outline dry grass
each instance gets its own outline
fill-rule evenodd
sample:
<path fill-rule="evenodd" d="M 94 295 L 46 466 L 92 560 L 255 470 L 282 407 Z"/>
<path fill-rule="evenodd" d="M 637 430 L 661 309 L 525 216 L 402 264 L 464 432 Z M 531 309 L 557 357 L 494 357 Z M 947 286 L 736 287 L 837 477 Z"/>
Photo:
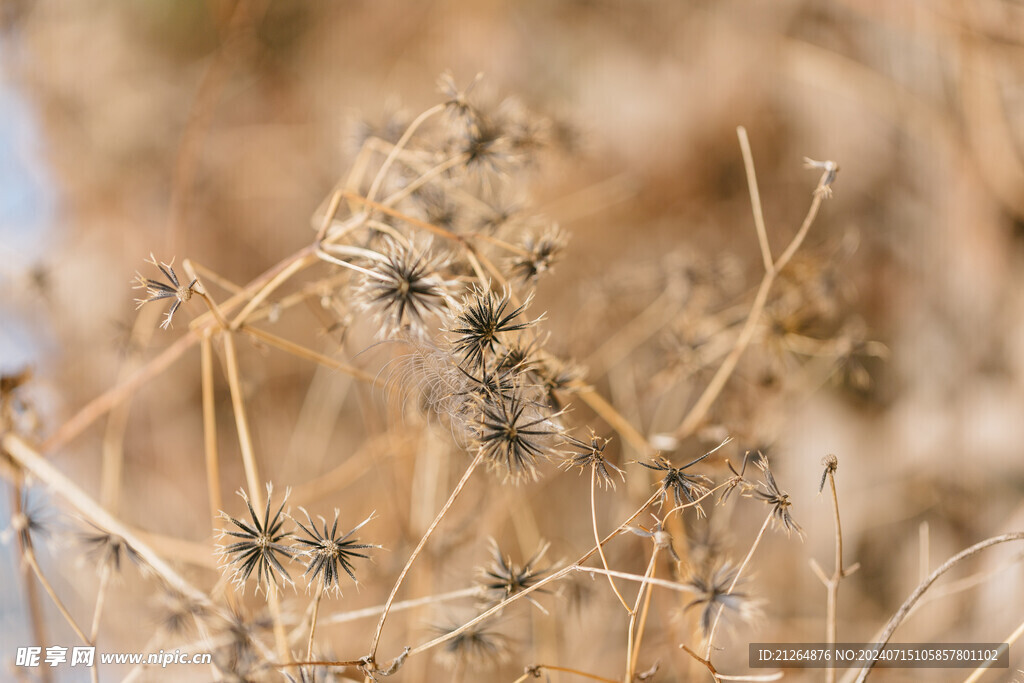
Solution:
<path fill-rule="evenodd" d="M 975 3 L 650 5 L 651 15 L 611 3 L 576 9 L 546 5 L 425 7 L 188 3 L 94 10 L 44 2 L 4 16 L 30 56 L 9 67 L 37 108 L 70 227 L 52 235 L 40 263 L 13 263 L 4 304 L 44 340 L 28 375 L 20 362 L 3 365 L 2 445 L 12 529 L 7 598 L 22 605 L 3 630 L 9 644 L 97 644 L 99 651 L 213 651 L 215 667 L 94 668 L 94 677 L 146 680 L 512 680 L 775 680 L 780 672 L 747 668 L 748 641 L 1010 641 L 1021 634 L 1019 410 L 1024 404 L 1019 226 L 1024 218 L 1019 91 L 1020 11 L 1010 2 Z M 785 671 L 784 679 L 852 678 L 857 672 Z M 77 63 L 53 45 L 102 45 Z M 870 671 L 871 679 L 912 680 L 918 672 Z M 47 676 L 12 666 L 10 675 Z"/>

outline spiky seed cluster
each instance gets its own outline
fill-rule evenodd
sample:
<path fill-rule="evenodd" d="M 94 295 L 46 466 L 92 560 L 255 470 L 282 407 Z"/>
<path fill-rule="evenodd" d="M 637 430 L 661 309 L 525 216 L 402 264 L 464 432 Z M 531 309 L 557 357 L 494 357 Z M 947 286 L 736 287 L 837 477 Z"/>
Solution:
<path fill-rule="evenodd" d="M 107 570 L 119 573 L 122 566 L 122 559 L 127 559 L 136 565 L 142 565 L 142 558 L 122 537 L 108 532 L 89 522 L 89 526 L 94 530 L 81 534 L 81 541 L 87 548 L 86 552 L 96 564 L 97 570 L 102 572 Z"/>
<path fill-rule="evenodd" d="M 466 665 L 478 666 L 490 663 L 497 663 L 506 660 L 509 654 L 509 641 L 508 637 L 494 629 L 493 620 L 479 622 L 444 642 L 439 658 L 448 666 L 453 668 Z M 454 621 L 448 624 L 432 626 L 437 635 L 446 635 L 461 627 L 464 621 Z"/>
<path fill-rule="evenodd" d="M 505 335 L 528 328 L 540 320 L 518 320 L 529 304 L 531 298 L 509 312 L 511 293 L 507 288 L 499 296 L 489 289 L 482 289 L 474 287 L 473 291 L 464 298 L 453 323 L 447 330 L 456 337 L 452 342 L 455 352 L 462 355 L 463 363 L 471 368 L 483 366 L 485 353 L 494 354 L 497 346 Z"/>
<path fill-rule="evenodd" d="M 50 534 L 54 527 L 53 520 L 49 514 L 50 510 L 38 499 L 32 499 L 29 494 L 29 489 L 23 489 L 18 509 L 11 517 L 9 525 L 0 532 L 0 542 L 6 543 L 14 536 L 19 537 L 22 546 L 31 547 L 34 543 Z"/>
<path fill-rule="evenodd" d="M 782 527 L 787 533 L 794 532 L 802 538 L 804 530 L 793 520 L 790 509 L 792 505 L 788 494 L 780 490 L 770 468 L 766 456 L 760 455 L 755 462 L 763 474 L 765 479 L 754 489 L 753 494 L 772 507 L 773 525 Z"/>
<path fill-rule="evenodd" d="M 559 466 L 565 469 L 578 468 L 582 474 L 583 469 L 592 468 L 597 482 L 605 488 L 615 488 L 615 482 L 609 471 L 613 471 L 625 482 L 625 472 L 604 457 L 604 451 L 610 439 L 599 437 L 591 430 L 589 443 L 571 436 L 566 436 L 564 445 L 571 449 Z"/>
<path fill-rule="evenodd" d="M 389 337 L 403 331 L 415 337 L 425 337 L 427 333 L 427 320 L 430 316 L 441 314 L 448 305 L 450 299 L 445 283 L 438 273 L 444 264 L 443 259 L 432 257 L 425 251 L 418 251 L 414 246 L 404 247 L 393 244 L 385 250 L 384 259 L 374 263 L 371 269 L 372 277 L 368 277 L 357 293 L 365 309 L 373 312 L 381 323 L 380 336 Z"/>
<path fill-rule="evenodd" d="M 531 234 L 525 237 L 523 244 L 523 253 L 516 256 L 511 260 L 510 266 L 513 273 L 527 282 L 536 280 L 539 276 L 549 271 L 555 263 L 565 246 L 566 239 L 555 225 L 540 235 Z"/>
<path fill-rule="evenodd" d="M 823 490 L 824 486 L 828 478 L 829 473 L 834 475 L 838 468 L 838 458 L 833 453 L 823 458 L 822 463 L 824 470 L 823 470 L 819 486 L 819 495 Z"/>
<path fill-rule="evenodd" d="M 470 100 L 470 96 L 473 90 L 482 79 L 482 74 L 478 74 L 465 89 L 459 89 L 452 74 L 446 71 L 438 78 L 437 85 L 439 91 L 445 98 L 445 111 L 451 122 L 459 128 L 466 128 L 476 123 L 480 116 L 478 109 Z"/>
<path fill-rule="evenodd" d="M 676 507 L 682 507 L 684 499 L 695 506 L 699 516 L 704 516 L 704 510 L 696 500 L 710 492 L 706 485 L 711 483 L 710 479 L 703 475 L 684 472 L 690 467 L 700 462 L 711 455 L 710 451 L 681 467 L 674 467 L 669 460 L 660 455 L 649 463 L 639 462 L 637 463 L 651 470 L 666 472 L 661 481 L 661 493 L 659 504 L 663 506 L 671 490 Z"/>
<path fill-rule="evenodd" d="M 146 289 L 147 299 L 136 299 L 137 309 L 150 302 L 171 298 L 175 299 L 160 326 L 160 328 L 167 329 L 171 326 L 173 317 L 182 303 L 189 301 L 193 292 L 198 279 L 193 279 L 187 286 L 183 286 L 179 280 L 172 266 L 173 260 L 169 263 L 158 262 L 152 254 L 146 262 L 158 267 L 170 284 L 147 278 L 138 273 L 136 275 L 134 289 Z"/>
<path fill-rule="evenodd" d="M 528 478 L 537 479 L 537 460 L 551 451 L 562 430 L 553 421 L 558 416 L 546 414 L 535 405 L 525 399 L 520 389 L 513 387 L 511 397 L 500 394 L 490 394 L 478 400 L 478 414 L 475 436 L 477 446 L 491 470 L 502 473 L 509 480 L 516 483 Z"/>
<path fill-rule="evenodd" d="M 542 544 L 532 557 L 521 566 L 513 563 L 510 557 L 502 553 L 496 541 L 491 539 L 492 562 L 489 568 L 482 568 L 479 583 L 484 600 L 489 605 L 497 604 L 535 584 L 548 572 L 550 568 L 538 569 L 537 565 L 549 547 L 548 543 Z"/>
<path fill-rule="evenodd" d="M 188 597 L 169 589 L 164 593 L 160 595 L 159 622 L 163 631 L 170 635 L 184 635 L 192 630 L 197 620 L 205 619 L 209 614 L 207 607 Z"/>
<path fill-rule="evenodd" d="M 724 488 L 719 498 L 719 504 L 725 504 L 732 495 L 738 490 L 741 496 L 749 496 L 757 485 L 745 477 L 745 472 L 750 460 L 750 453 L 748 450 L 744 455 L 740 470 L 738 472 L 730 461 L 726 458 L 726 464 L 732 475 L 724 484 Z"/>
<path fill-rule="evenodd" d="M 738 573 L 738 568 L 728 562 L 707 564 L 701 571 L 693 573 L 686 583 L 696 596 L 684 607 L 687 611 L 696 607 L 700 608 L 700 627 L 704 633 L 708 634 L 720 610 L 723 616 L 730 615 L 749 622 L 757 613 L 757 607 L 747 594 L 734 591 L 733 583 Z"/>
<path fill-rule="evenodd" d="M 356 558 L 369 559 L 368 555 L 357 551 L 381 547 L 377 545 L 360 543 L 352 536 L 373 518 L 372 514 L 355 527 L 343 535 L 338 535 L 339 510 L 335 509 L 333 523 L 329 527 L 325 518 L 319 517 L 322 528 L 318 528 L 304 508 L 299 508 L 307 518 L 308 526 L 296 519 L 295 523 L 309 538 L 297 537 L 296 542 L 300 544 L 297 553 L 305 558 L 306 570 L 303 576 L 308 576 L 311 583 L 315 583 L 325 592 L 332 592 L 340 594 L 340 577 L 342 569 L 358 585 L 353 569 L 352 560 Z"/>
<path fill-rule="evenodd" d="M 240 607 L 233 606 L 228 609 L 223 622 L 217 625 L 215 642 L 220 644 L 213 652 L 214 665 L 222 672 L 231 674 L 230 679 L 243 680 L 261 666 L 263 658 L 259 650 L 259 641 L 273 625 L 273 621 L 265 610 L 249 613 L 242 611 Z"/>
<path fill-rule="evenodd" d="M 267 483 L 267 502 L 262 518 L 256 513 L 244 489 L 238 492 L 245 502 L 252 522 L 243 522 L 221 511 L 220 517 L 234 525 L 238 530 L 223 530 L 220 537 L 232 537 L 240 540 L 218 547 L 224 567 L 230 570 L 233 582 L 240 588 L 255 571 L 257 591 L 266 590 L 270 583 L 280 588 L 281 580 L 294 586 L 293 581 L 280 560 L 293 558 L 294 548 L 284 544 L 293 534 L 283 529 L 286 519 L 283 510 L 290 492 L 287 491 L 278 509 L 271 515 L 272 486 Z"/>

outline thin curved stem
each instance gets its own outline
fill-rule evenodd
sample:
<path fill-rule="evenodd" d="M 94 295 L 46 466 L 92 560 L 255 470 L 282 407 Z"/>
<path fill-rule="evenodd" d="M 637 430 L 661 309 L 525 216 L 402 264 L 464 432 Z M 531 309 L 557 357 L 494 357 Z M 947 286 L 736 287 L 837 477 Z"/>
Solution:
<path fill-rule="evenodd" d="M 1014 532 L 990 538 L 971 546 L 952 557 L 935 570 L 922 582 L 918 586 L 904 602 L 886 625 L 877 641 L 880 648 L 884 647 L 915 604 L 935 581 L 957 564 L 987 548 L 1003 543 L 1024 540 L 1024 532 Z M 867 677 L 876 662 L 871 660 L 860 672 L 856 679 L 856 683 L 862 683 Z"/>
<path fill-rule="evenodd" d="M 430 537 L 465 486 L 471 475 L 484 458 L 481 450 L 474 458 L 444 505 L 422 537 L 403 568 L 386 601 L 372 641 L 368 658 L 370 662 L 374 661 L 383 629 L 395 598 L 411 567 Z"/>
<path fill-rule="evenodd" d="M 673 435 L 679 441 L 694 433 L 721 392 L 734 371 L 740 358 L 753 338 L 761 315 L 767 302 L 768 295 L 776 278 L 792 258 L 803 242 L 820 209 L 821 204 L 827 193 L 817 190 L 813 193 L 810 207 L 799 229 L 781 256 L 766 269 L 745 323 L 730 352 L 726 357 L 697 401 L 687 414 Z M 762 225 L 758 225 L 760 243 L 763 239 L 762 252 L 766 246 L 766 237 L 761 237 Z M 751 190 L 751 195 L 759 200 L 755 190 Z M 823 174 L 819 189 L 823 186 L 825 174 Z M 750 180 L 756 183 L 756 178 L 751 176 Z"/>
<path fill-rule="evenodd" d="M 647 614 L 646 608 L 643 614 L 644 619 L 637 628 L 637 620 L 641 603 L 646 595 L 648 599 L 652 591 L 646 581 L 641 585 L 637 595 L 636 603 L 630 613 L 626 659 L 627 661 L 626 674 L 624 680 L 628 683 L 633 682 L 637 655 L 637 651 L 642 636 Z M 659 547 L 655 545 L 647 568 L 644 575 L 644 579 L 653 578 L 654 572 L 659 551 Z"/>
<path fill-rule="evenodd" d="M 592 467 L 591 472 L 590 495 L 592 524 L 596 546 L 604 569 L 609 570 L 608 562 L 604 553 L 597 527 L 595 496 L 596 468 Z M 610 573 L 607 577 L 610 585 L 614 593 L 622 605 L 631 616 L 632 611 L 617 587 Z"/>
<path fill-rule="evenodd" d="M 750 549 L 736 573 L 726 592 L 730 595 L 738 583 L 744 570 L 749 563 L 760 542 L 766 531 L 768 526 L 772 519 L 771 511 L 767 516 L 761 528 Z M 719 605 L 711 630 L 709 632 L 705 654 L 705 659 L 710 659 L 715 634 L 725 605 Z"/>

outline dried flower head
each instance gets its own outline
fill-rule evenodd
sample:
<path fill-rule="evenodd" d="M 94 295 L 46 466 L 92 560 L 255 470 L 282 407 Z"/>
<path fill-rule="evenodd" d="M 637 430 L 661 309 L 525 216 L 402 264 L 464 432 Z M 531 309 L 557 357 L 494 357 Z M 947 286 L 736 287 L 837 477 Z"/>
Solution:
<path fill-rule="evenodd" d="M 746 496 L 750 495 L 756 486 L 756 483 L 745 478 L 745 472 L 750 460 L 750 451 L 746 451 L 744 455 L 741 467 L 738 473 L 730 461 L 726 458 L 726 464 L 732 475 L 725 483 L 723 490 L 719 498 L 719 504 L 725 504 L 734 492 L 738 490 L 741 496 Z"/>
<path fill-rule="evenodd" d="M 173 260 L 169 263 L 158 262 L 152 254 L 146 262 L 158 267 L 170 283 L 170 285 L 145 277 L 138 273 L 136 275 L 134 289 L 146 289 L 147 299 L 136 299 L 137 309 L 147 303 L 169 298 L 175 298 L 160 327 L 167 330 L 171 325 L 173 317 L 181 304 L 188 301 L 192 296 L 197 280 L 193 279 L 186 287 L 181 284 L 172 266 Z"/>
<path fill-rule="evenodd" d="M 467 171 L 478 174 L 499 173 L 505 170 L 514 160 L 509 147 L 510 140 L 500 122 L 479 115 L 474 123 L 466 128 L 462 135 L 454 140 L 454 152 L 462 157 Z"/>
<path fill-rule="evenodd" d="M 183 635 L 191 632 L 197 619 L 202 619 L 209 615 L 206 607 L 191 598 L 176 592 L 168 590 L 160 595 L 159 616 L 159 623 L 164 632 L 171 635 Z"/>
<path fill-rule="evenodd" d="M 758 612 L 756 605 L 747 594 L 736 592 L 733 584 L 738 574 L 738 568 L 727 562 L 707 564 L 701 571 L 693 573 L 685 583 L 696 595 L 686 606 L 685 610 L 697 607 L 701 607 L 700 625 L 703 632 L 708 634 L 720 610 L 724 618 L 728 614 L 749 622 Z"/>
<path fill-rule="evenodd" d="M 710 479 L 704 475 L 687 473 L 685 470 L 710 456 L 713 451 L 705 454 L 681 467 L 673 467 L 670 461 L 662 456 L 655 457 L 651 463 L 637 462 L 641 465 L 649 469 L 666 472 L 661 481 L 661 496 L 658 504 L 663 506 L 669 492 L 672 491 L 676 507 L 682 507 L 684 499 L 695 506 L 699 516 L 704 516 L 704 510 L 696 500 L 710 492 L 706 485 L 712 483 Z"/>
<path fill-rule="evenodd" d="M 300 507 L 308 522 L 308 527 L 298 520 L 294 520 L 298 526 L 309 538 L 298 537 L 294 540 L 302 546 L 296 547 L 296 553 L 305 557 L 306 570 L 303 576 L 308 576 L 311 583 L 317 583 L 320 589 L 326 592 L 340 593 L 340 570 L 344 570 L 354 582 L 358 584 L 352 565 L 353 558 L 369 559 L 368 555 L 357 551 L 381 547 L 377 545 L 358 543 L 358 539 L 350 537 L 373 518 L 372 514 L 348 532 L 338 536 L 338 523 L 339 511 L 335 508 L 333 524 L 329 528 L 326 520 L 322 517 L 318 517 L 323 529 L 318 528 L 306 510 Z"/>
<path fill-rule="evenodd" d="M 786 531 L 787 535 L 791 532 L 795 532 L 802 538 L 803 532 L 799 525 L 792 519 L 790 509 L 792 505 L 788 494 L 780 490 L 771 471 L 766 457 L 759 453 L 755 462 L 764 475 L 765 480 L 759 483 L 758 487 L 754 489 L 753 494 L 767 504 L 773 507 L 772 511 L 773 525 L 781 525 Z"/>
<path fill-rule="evenodd" d="M 248 676 L 261 665 L 263 658 L 260 651 L 262 647 L 261 640 L 267 631 L 273 627 L 273 621 L 265 610 L 247 613 L 232 605 L 229 609 L 223 624 L 218 628 L 214 642 L 220 645 L 213 651 L 213 663 L 220 671 L 231 675 L 227 680 L 251 680 Z"/>
<path fill-rule="evenodd" d="M 625 472 L 604 457 L 604 450 L 609 442 L 609 439 L 597 436 L 591 429 L 589 443 L 567 435 L 564 445 L 574 449 L 567 454 L 560 467 L 567 469 L 577 467 L 581 472 L 588 467 L 592 469 L 597 481 L 605 488 L 615 488 L 614 478 L 610 474 L 609 469 L 617 474 L 624 482 L 625 478 Z"/>
<path fill-rule="evenodd" d="M 493 354 L 504 335 L 530 327 L 542 318 L 531 321 L 517 320 L 529 304 L 532 297 L 510 312 L 506 312 L 510 305 L 511 292 L 506 288 L 499 296 L 489 289 L 482 289 L 474 287 L 473 291 L 465 297 L 456 311 L 455 319 L 447 331 L 457 336 L 453 343 L 454 351 L 463 355 L 463 363 L 472 366 L 483 366 L 486 352 Z"/>
<path fill-rule="evenodd" d="M 217 547 L 225 569 L 230 570 L 232 579 L 238 588 L 243 586 L 255 569 L 257 590 L 266 590 L 270 582 L 279 587 L 281 578 L 288 584 L 295 585 L 279 559 L 283 558 L 290 559 L 296 553 L 292 547 L 282 544 L 293 535 L 283 529 L 286 517 L 283 512 L 290 491 L 286 491 L 284 498 L 276 512 L 271 514 L 272 485 L 268 483 L 266 507 L 262 518 L 256 513 L 244 489 L 237 492 L 245 501 L 252 523 L 243 522 L 221 511 L 220 518 L 231 522 L 238 530 L 222 530 L 221 537 L 232 537 L 240 540 Z"/>
<path fill-rule="evenodd" d="M 46 537 L 53 530 L 54 524 L 49 513 L 51 509 L 46 506 L 42 501 L 29 495 L 29 489 L 23 489 L 20 498 L 15 500 L 16 509 L 7 527 L 0 534 L 0 542 L 7 543 L 12 537 L 18 536 L 23 547 L 31 547 L 42 538 Z"/>
<path fill-rule="evenodd" d="M 357 295 L 366 310 L 372 311 L 381 323 L 380 336 L 385 337 L 392 336 L 400 331 L 406 331 L 413 336 L 422 337 L 427 334 L 426 318 L 439 314 L 448 306 L 449 298 L 445 283 L 437 273 L 444 264 L 443 259 L 434 258 L 412 246 L 407 247 L 391 244 L 385 251 L 385 260 L 375 262 L 369 270 L 370 275 L 359 289 Z"/>
<path fill-rule="evenodd" d="M 509 638 L 494 629 L 493 619 L 475 624 L 445 642 L 438 657 L 447 665 L 452 668 L 466 665 L 476 667 L 489 664 L 499 663 L 506 660 L 509 654 Z M 433 625 L 433 629 L 439 636 L 450 633 L 461 627 L 464 622 L 453 620 L 445 625 Z"/>
<path fill-rule="evenodd" d="M 558 393 L 575 391 L 577 384 L 585 375 L 584 369 L 579 366 L 559 360 L 549 355 L 543 358 L 535 367 L 533 371 L 539 378 L 540 384 L 548 404 L 554 409 L 561 409 L 563 405 Z"/>
<path fill-rule="evenodd" d="M 511 261 L 510 266 L 513 274 L 527 281 L 534 280 L 551 269 L 565 247 L 566 239 L 557 226 L 552 226 L 542 234 L 531 234 L 526 236 L 523 243 L 523 253 L 516 255 Z"/>
<path fill-rule="evenodd" d="M 521 389 L 514 388 L 510 397 L 495 392 L 477 399 L 479 413 L 475 426 L 475 442 L 491 470 L 502 473 L 506 479 L 516 483 L 526 478 L 537 479 L 536 459 L 551 452 L 562 430 L 555 421 L 559 413 L 548 415 L 534 403 L 525 398 Z"/>
<path fill-rule="evenodd" d="M 838 458 L 834 454 L 830 454 L 822 459 L 823 470 L 819 486 L 819 495 L 822 491 L 830 473 L 834 475 L 838 468 Z"/>
<path fill-rule="evenodd" d="M 470 95 L 472 91 L 483 78 L 483 74 L 479 72 L 465 89 L 459 89 L 451 72 L 446 71 L 438 78 L 437 85 L 439 91 L 445 98 L 445 110 L 449 118 L 454 124 L 464 127 L 474 124 L 479 116 L 477 108 L 470 100 Z"/>
<path fill-rule="evenodd" d="M 543 543 L 536 553 L 521 566 L 513 563 L 510 557 L 503 554 L 495 540 L 491 539 L 492 562 L 489 568 L 481 568 L 479 583 L 484 600 L 489 605 L 497 604 L 535 584 L 548 572 L 550 568 L 538 569 L 536 566 L 548 549 L 549 544 Z M 533 604 L 544 611 L 539 605 L 527 596 Z"/>
<path fill-rule="evenodd" d="M 81 534 L 81 541 L 87 548 L 86 552 L 96 564 L 98 572 L 109 571 L 117 573 L 121 570 L 122 559 L 126 558 L 136 565 L 141 565 L 143 561 L 136 551 L 120 536 L 108 532 L 90 522 L 87 522 L 94 531 Z"/>

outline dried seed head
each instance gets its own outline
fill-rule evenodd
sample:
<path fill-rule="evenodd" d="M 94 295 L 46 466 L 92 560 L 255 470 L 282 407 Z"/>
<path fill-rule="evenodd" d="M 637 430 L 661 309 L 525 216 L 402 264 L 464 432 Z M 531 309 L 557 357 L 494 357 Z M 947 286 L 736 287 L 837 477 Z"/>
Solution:
<path fill-rule="evenodd" d="M 193 279 L 186 287 L 181 284 L 172 266 L 173 260 L 169 263 L 158 262 L 152 254 L 146 262 L 159 268 L 170 284 L 144 277 L 140 273 L 136 273 L 134 289 L 146 289 L 147 299 L 136 299 L 137 309 L 147 303 L 169 298 L 175 298 L 160 327 L 167 330 L 170 326 L 174 315 L 182 303 L 187 302 L 192 296 L 197 280 Z"/>
<path fill-rule="evenodd" d="M 478 667 L 502 662 L 508 659 L 510 647 L 509 638 L 494 628 L 494 619 L 482 621 L 463 631 L 445 642 L 439 653 L 439 659 L 452 668 L 463 666 Z M 433 625 L 433 629 L 439 636 L 450 633 L 461 627 L 464 622 L 452 620 L 444 625 Z"/>
<path fill-rule="evenodd" d="M 526 329 L 541 320 L 544 316 L 532 321 L 524 320 L 520 316 L 532 300 L 532 296 L 519 306 L 509 312 L 511 293 L 507 288 L 498 296 L 488 288 L 484 289 L 474 287 L 473 291 L 464 298 L 459 306 L 454 309 L 454 318 L 447 331 L 456 336 L 452 342 L 454 351 L 463 355 L 463 364 L 472 367 L 480 367 L 484 365 L 487 354 L 493 355 L 497 347 L 509 333 Z"/>
<path fill-rule="evenodd" d="M 766 478 L 753 491 L 753 495 L 762 500 L 773 508 L 771 513 L 774 525 L 780 526 L 785 529 L 787 535 L 791 532 L 796 532 L 798 536 L 803 537 L 803 532 L 800 526 L 793 520 L 790 510 L 792 504 L 788 494 L 780 490 L 772 473 L 769 468 L 768 461 L 766 457 L 759 453 L 755 462 Z"/>
<path fill-rule="evenodd" d="M 819 486 L 819 494 L 821 493 L 827 479 L 830 474 L 834 474 L 838 468 L 838 458 L 833 454 L 829 454 L 822 459 L 822 464 L 824 468 Z"/>
<path fill-rule="evenodd" d="M 474 437 L 478 448 L 491 470 L 502 474 L 506 480 L 517 483 L 527 478 L 536 479 L 538 475 L 536 466 L 538 458 L 551 455 L 562 431 L 556 420 L 560 413 L 547 414 L 543 408 L 525 398 L 521 389 L 513 388 L 510 397 L 503 394 L 489 394 L 477 399 L 478 416 L 476 420 Z"/>
<path fill-rule="evenodd" d="M 388 338 L 402 332 L 422 339 L 428 335 L 427 319 L 433 315 L 439 315 L 449 306 L 450 300 L 446 282 L 437 274 L 444 264 L 444 259 L 432 257 L 425 251 L 419 251 L 414 246 L 405 247 L 392 243 L 385 250 L 385 259 L 374 263 L 369 270 L 374 275 L 367 278 L 357 292 L 357 296 L 365 310 L 372 312 L 381 324 L 378 336 Z"/>
<path fill-rule="evenodd" d="M 521 566 L 513 563 L 510 557 L 502 553 L 496 541 L 491 539 L 492 562 L 489 568 L 481 568 L 479 584 L 485 603 L 488 607 L 499 603 L 535 584 L 548 573 L 549 569 L 538 569 L 537 565 L 550 545 L 544 542 L 534 555 Z"/>
<path fill-rule="evenodd" d="M 142 565 L 143 561 L 136 551 L 120 536 L 108 532 L 88 521 L 94 531 L 81 534 L 81 541 L 87 548 L 87 553 L 96 563 L 97 571 L 101 572 L 108 571 L 119 573 L 121 569 L 122 559 L 126 558 L 136 565 Z"/>
<path fill-rule="evenodd" d="M 638 462 L 641 466 L 658 471 L 665 472 L 661 482 L 661 493 L 659 505 L 663 506 L 671 490 L 677 508 L 684 506 L 684 499 L 695 506 L 699 517 L 706 514 L 697 500 L 710 492 L 706 485 L 712 483 L 710 479 L 703 475 L 684 472 L 686 469 L 710 456 L 713 450 L 681 467 L 674 467 L 669 460 L 660 455 L 653 459 L 650 463 Z"/>
<path fill-rule="evenodd" d="M 561 254 L 567 241 L 563 233 L 556 226 L 552 226 L 543 233 L 527 235 L 524 240 L 522 245 L 524 253 L 515 256 L 511 261 L 510 266 L 513 273 L 526 281 L 532 281 L 550 270 Z"/>
<path fill-rule="evenodd" d="M 245 490 L 237 491 L 247 505 L 251 522 L 243 522 L 221 511 L 220 518 L 233 524 L 238 530 L 222 530 L 221 538 L 229 537 L 240 539 L 229 544 L 218 546 L 223 568 L 229 572 L 236 587 L 242 588 L 252 573 L 256 572 L 256 591 L 266 590 L 270 583 L 279 588 L 281 580 L 294 586 L 292 579 L 282 564 L 281 559 L 291 559 L 296 552 L 293 548 L 282 543 L 293 535 L 283 529 L 286 518 L 283 512 L 290 491 L 287 491 L 277 511 L 271 514 L 272 485 L 268 483 L 266 507 L 262 518 L 256 513 Z"/>
<path fill-rule="evenodd" d="M 723 618 L 736 617 L 743 621 L 750 621 L 758 614 L 757 604 L 746 593 L 736 592 L 734 584 L 739 569 L 727 561 L 706 565 L 701 571 L 693 573 L 686 582 L 695 595 L 694 599 L 686 605 L 685 610 L 697 607 L 701 607 L 700 625 L 704 634 L 708 634 L 720 610 Z"/>
<path fill-rule="evenodd" d="M 580 472 L 587 468 L 592 468 L 597 482 L 605 488 L 615 488 L 615 482 L 608 469 L 614 472 L 624 481 L 625 477 L 624 471 L 609 461 L 604 456 L 604 450 L 610 439 L 597 436 L 591 429 L 589 443 L 567 435 L 564 444 L 572 449 L 559 466 L 565 469 L 579 468 Z"/>
<path fill-rule="evenodd" d="M 335 508 L 333 524 L 329 527 L 327 521 L 322 517 L 318 517 L 323 529 L 318 528 L 304 508 L 299 508 L 307 518 L 308 527 L 298 520 L 294 520 L 298 526 L 309 538 L 297 537 L 296 541 L 299 545 L 296 549 L 296 555 L 303 555 L 306 566 L 305 575 L 324 592 L 340 594 L 340 569 L 344 571 L 354 582 L 358 584 L 352 563 L 353 558 L 369 559 L 368 555 L 357 551 L 381 547 L 377 545 L 358 543 L 358 539 L 350 537 L 373 518 L 373 514 L 345 534 L 338 536 L 338 523 L 339 511 Z"/>

